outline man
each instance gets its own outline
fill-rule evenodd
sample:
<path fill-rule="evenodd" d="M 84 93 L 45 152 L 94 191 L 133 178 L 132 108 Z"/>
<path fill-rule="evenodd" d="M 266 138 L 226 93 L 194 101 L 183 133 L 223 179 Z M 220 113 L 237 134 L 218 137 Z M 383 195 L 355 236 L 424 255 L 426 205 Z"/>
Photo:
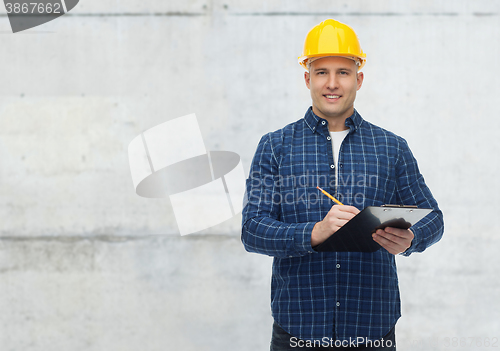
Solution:
<path fill-rule="evenodd" d="M 329 19 L 315 26 L 307 35 L 302 56 L 298 62 L 308 70 L 304 75 L 306 86 L 310 89 L 312 104 L 303 118 L 261 138 L 247 180 L 247 202 L 243 210 L 242 240 L 247 251 L 274 256 L 271 289 L 271 304 L 274 320 L 271 350 L 322 349 L 336 349 L 395 350 L 395 325 L 400 315 L 400 302 L 395 259 L 396 254 L 408 255 L 420 252 L 441 239 L 443 232 L 443 215 L 418 169 L 417 163 L 404 139 L 363 119 L 354 108 L 356 93 L 362 86 L 364 75 L 359 71 L 366 59 L 353 30 L 345 24 Z M 433 212 L 409 229 L 387 228 L 376 232 L 372 238 L 382 247 L 374 253 L 354 252 L 316 252 L 314 247 L 323 242 L 367 206 L 379 206 L 384 204 L 415 205 L 422 208 L 432 208 Z M 317 190 L 315 186 L 320 186 L 341 201 L 344 205 L 331 205 L 331 201 Z"/>

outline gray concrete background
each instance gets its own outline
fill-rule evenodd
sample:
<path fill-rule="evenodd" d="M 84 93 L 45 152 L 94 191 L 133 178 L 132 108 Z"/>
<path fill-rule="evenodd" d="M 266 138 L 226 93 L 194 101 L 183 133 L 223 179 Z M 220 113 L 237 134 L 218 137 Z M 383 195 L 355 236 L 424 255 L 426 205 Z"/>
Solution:
<path fill-rule="evenodd" d="M 311 100 L 303 79 L 303 69 L 296 63 L 308 29 L 326 18 L 334 18 L 353 26 L 368 57 L 363 85 L 355 105 L 363 117 L 406 138 L 429 185 L 445 214 L 445 235 L 442 241 L 422 254 L 398 258 L 403 317 L 396 330 L 400 350 L 473 350 L 500 347 L 499 256 L 498 193 L 500 109 L 495 97 L 499 94 L 500 8 L 499 1 L 266 1 L 255 2 L 207 0 L 178 1 L 81 1 L 71 13 L 45 25 L 12 35 L 4 7 L 0 6 L 0 350 L 268 350 L 271 320 L 269 304 L 271 258 L 244 252 L 239 237 L 240 216 L 195 235 L 180 237 L 168 199 L 144 199 L 134 194 L 127 158 L 128 143 L 143 130 L 177 117 L 196 112 L 207 150 L 231 150 L 241 155 L 246 173 L 260 136 L 302 117 Z"/>

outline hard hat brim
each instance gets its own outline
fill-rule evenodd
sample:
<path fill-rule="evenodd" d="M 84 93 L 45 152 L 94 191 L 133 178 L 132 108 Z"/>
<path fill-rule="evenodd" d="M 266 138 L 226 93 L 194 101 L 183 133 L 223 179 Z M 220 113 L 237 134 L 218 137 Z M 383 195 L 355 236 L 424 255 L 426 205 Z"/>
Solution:
<path fill-rule="evenodd" d="M 307 70 L 308 70 L 307 66 L 306 61 L 311 58 L 316 58 L 333 56 L 344 57 L 348 56 L 357 58 L 360 60 L 360 64 L 358 67 L 358 71 L 365 65 L 366 61 L 366 54 L 362 53 L 361 55 L 355 55 L 351 53 L 328 53 L 326 54 L 308 55 L 299 57 L 298 59 L 298 63 L 302 66 Z"/>

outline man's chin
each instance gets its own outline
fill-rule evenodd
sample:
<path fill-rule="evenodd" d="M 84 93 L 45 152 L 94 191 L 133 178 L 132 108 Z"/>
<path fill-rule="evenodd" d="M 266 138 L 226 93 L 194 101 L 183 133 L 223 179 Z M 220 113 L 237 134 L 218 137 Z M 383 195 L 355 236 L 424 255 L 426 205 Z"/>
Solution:
<path fill-rule="evenodd" d="M 340 118 L 346 113 L 343 111 L 333 110 L 327 110 L 323 112 L 322 113 L 324 117 L 324 118 L 328 118 L 333 119 Z"/>

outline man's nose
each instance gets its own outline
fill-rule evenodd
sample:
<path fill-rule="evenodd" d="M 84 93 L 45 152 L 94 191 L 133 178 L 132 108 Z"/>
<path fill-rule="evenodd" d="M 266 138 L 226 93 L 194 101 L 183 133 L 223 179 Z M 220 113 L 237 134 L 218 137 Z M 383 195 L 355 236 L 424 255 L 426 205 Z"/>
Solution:
<path fill-rule="evenodd" d="M 338 88 L 338 80 L 335 74 L 331 74 L 333 75 L 329 75 L 327 83 L 327 88 L 333 90 L 337 88 Z"/>

